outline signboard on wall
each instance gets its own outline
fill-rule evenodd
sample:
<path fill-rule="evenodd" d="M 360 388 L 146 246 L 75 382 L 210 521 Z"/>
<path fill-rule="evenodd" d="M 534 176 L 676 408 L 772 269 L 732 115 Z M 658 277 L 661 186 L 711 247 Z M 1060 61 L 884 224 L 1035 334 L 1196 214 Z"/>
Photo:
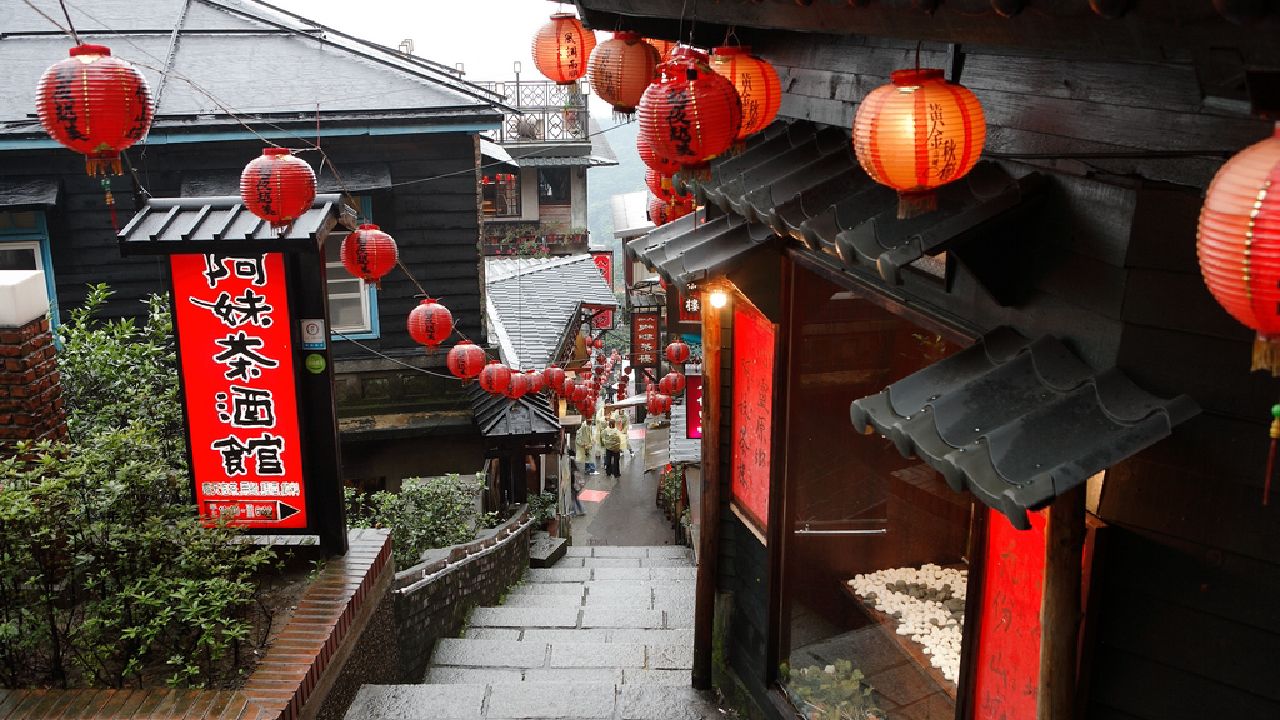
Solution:
<path fill-rule="evenodd" d="M 1036 716 L 1040 655 L 1041 628 L 1040 620 L 1045 564 L 1045 518 L 1041 512 L 1027 513 L 1032 526 L 1028 531 L 1016 530 L 997 510 L 987 509 L 987 539 L 979 581 L 982 599 L 974 666 L 974 717 L 978 720 L 998 720 Z"/>
<path fill-rule="evenodd" d="M 594 263 L 600 270 L 611 291 L 615 288 L 613 277 L 613 251 L 591 251 L 590 254 Z M 593 322 L 593 326 L 597 329 L 612 329 L 614 325 L 613 310 L 609 309 L 598 313 Z"/>
<path fill-rule="evenodd" d="M 762 531 L 767 527 L 770 485 L 773 372 L 775 349 L 775 330 L 773 324 L 762 314 L 745 303 L 738 303 L 734 310 L 732 395 L 733 419 L 731 486 L 733 503 Z"/>
<path fill-rule="evenodd" d="M 661 351 L 659 347 L 659 314 L 655 312 L 639 312 L 632 314 L 632 365 L 644 368 L 657 368 Z"/>
<path fill-rule="evenodd" d="M 698 293 L 694 292 L 689 294 L 679 293 L 678 298 L 679 305 L 678 312 L 679 321 L 687 323 L 701 323 L 701 299 Z"/>
<path fill-rule="evenodd" d="M 702 381 L 700 366 L 687 366 L 700 368 L 692 372 L 686 369 L 686 386 L 685 390 L 687 406 L 686 429 L 686 439 L 702 439 L 702 402 L 703 398 Z"/>
<path fill-rule="evenodd" d="M 271 531 L 308 527 L 300 439 L 296 373 L 283 256 L 277 252 L 254 256 L 234 257 L 221 255 L 177 254 L 171 256 L 176 329 L 188 426 L 188 441 L 198 510 L 203 519 L 223 518 L 238 526 Z"/>

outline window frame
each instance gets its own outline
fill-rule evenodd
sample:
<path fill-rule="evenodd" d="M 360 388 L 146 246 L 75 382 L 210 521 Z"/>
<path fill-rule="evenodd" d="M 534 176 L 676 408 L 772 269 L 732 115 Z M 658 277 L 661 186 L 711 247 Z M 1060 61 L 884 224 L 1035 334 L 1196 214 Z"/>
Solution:
<path fill-rule="evenodd" d="M 366 322 L 359 328 L 348 331 L 338 327 L 333 323 L 331 311 L 329 333 L 331 343 L 346 340 L 375 340 L 381 338 L 377 290 L 376 286 L 348 273 L 340 259 L 340 245 L 345 236 L 338 238 L 339 250 L 339 260 L 329 262 L 326 251 L 325 261 L 326 283 L 325 291 L 327 308 L 331 306 L 330 280 L 354 280 L 360 284 L 361 313 Z M 367 195 L 354 196 L 359 223 L 371 222 L 370 215 L 371 198 Z M 357 293 L 344 293 L 339 295 L 339 299 L 349 299 L 357 296 Z M 334 278 L 335 270 L 342 274 Z"/>
<path fill-rule="evenodd" d="M 488 187 L 493 187 L 492 213 L 485 209 L 483 213 L 485 220 L 520 220 L 523 216 L 522 181 L 521 173 L 518 171 L 513 173 L 503 173 L 483 174 L 481 183 L 482 205 L 489 201 L 484 197 Z M 510 191 L 514 196 L 514 212 L 502 214 L 498 212 L 498 204 L 499 188 L 504 186 L 499 182 L 499 178 L 505 175 L 511 177 L 513 186 Z M 492 182 L 485 183 L 483 178 L 492 178 Z"/>
<path fill-rule="evenodd" d="M 37 266 L 43 273 L 49 307 L 48 315 L 51 329 L 56 331 L 60 324 L 57 291 L 54 275 L 47 221 L 44 209 L 26 209 L 0 208 L 0 214 L 7 213 L 31 212 L 35 220 L 35 227 L 30 229 L 0 228 L 0 246 L 31 246 L 35 252 Z"/>

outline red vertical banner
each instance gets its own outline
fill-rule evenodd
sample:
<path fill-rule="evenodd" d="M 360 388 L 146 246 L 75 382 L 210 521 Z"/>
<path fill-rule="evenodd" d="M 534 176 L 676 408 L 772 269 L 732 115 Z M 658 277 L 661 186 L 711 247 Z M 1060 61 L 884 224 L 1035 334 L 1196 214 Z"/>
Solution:
<path fill-rule="evenodd" d="M 1008 718 L 1031 718 L 1036 716 L 1040 655 L 1041 626 L 1040 619 L 1045 563 L 1045 518 L 1041 512 L 1028 513 L 1032 528 L 1026 531 L 1015 530 L 1005 517 L 995 510 L 987 509 L 987 539 L 980 582 L 981 602 L 974 667 L 975 719 L 980 720 L 1004 720 Z"/>
<path fill-rule="evenodd" d="M 679 321 L 689 323 L 700 323 L 702 311 L 701 306 L 701 300 L 698 294 L 694 293 L 688 295 L 681 293 L 678 298 L 679 305 L 678 312 Z"/>
<path fill-rule="evenodd" d="M 613 271 L 613 251 L 591 251 L 590 254 L 594 263 L 600 270 L 611 292 L 614 288 Z M 614 326 L 613 309 L 602 311 L 596 315 L 593 325 L 596 329 L 610 329 Z"/>
<path fill-rule="evenodd" d="M 242 527 L 266 530 L 301 529 L 307 525 L 293 347 L 283 255 L 272 253 L 258 256 L 234 257 L 219 255 L 181 254 L 171 256 L 175 315 L 188 430 L 188 442 L 199 514 L 205 518 L 220 517 Z"/>
<path fill-rule="evenodd" d="M 659 336 L 659 315 L 655 312 L 646 312 L 632 314 L 632 365 L 643 368 L 656 368 L 660 359 Z M 642 381 L 638 375 L 636 380 L 642 384 Z"/>
<path fill-rule="evenodd" d="M 773 378 L 775 347 L 775 328 L 763 314 L 741 302 L 734 309 L 732 394 L 733 422 L 731 486 L 733 501 L 762 531 L 766 529 L 769 503 Z"/>
<path fill-rule="evenodd" d="M 702 439 L 702 401 L 703 397 L 702 384 L 702 377 L 699 369 L 697 374 L 692 374 L 686 371 L 686 384 L 685 391 L 687 407 L 686 428 L 686 439 Z"/>

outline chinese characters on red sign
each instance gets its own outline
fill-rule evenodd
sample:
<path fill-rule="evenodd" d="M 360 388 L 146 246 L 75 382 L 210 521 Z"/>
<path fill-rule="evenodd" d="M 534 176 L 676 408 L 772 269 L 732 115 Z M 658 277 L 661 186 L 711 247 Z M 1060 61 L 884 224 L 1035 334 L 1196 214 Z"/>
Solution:
<path fill-rule="evenodd" d="M 590 253 L 594 263 L 600 270 L 611 291 L 614 286 L 613 280 L 612 263 L 613 258 L 612 251 L 594 251 Z M 593 322 L 593 328 L 605 330 L 612 329 L 614 324 L 613 312 L 612 308 L 599 311 Z"/>
<path fill-rule="evenodd" d="M 687 406 L 686 429 L 686 439 L 702 439 L 702 402 L 703 396 L 701 371 L 699 366 L 689 365 L 686 370 L 686 386 L 685 390 Z"/>
<path fill-rule="evenodd" d="M 632 364 L 639 367 L 656 368 L 660 357 L 659 338 L 659 316 L 655 311 L 645 313 L 634 313 L 632 317 Z"/>
<path fill-rule="evenodd" d="M 697 293 L 689 294 L 680 293 L 678 297 L 679 307 L 679 322 L 701 323 L 701 300 Z"/>
<path fill-rule="evenodd" d="M 223 517 L 240 526 L 275 530 L 307 528 L 291 329 L 282 255 L 274 253 L 247 257 L 188 254 L 171 255 L 175 314 L 188 425 L 188 437 L 198 510 L 203 517 Z"/>
<path fill-rule="evenodd" d="M 775 332 L 772 323 L 752 307 L 737 306 L 734 311 L 732 396 L 733 408 L 732 468 L 731 483 L 733 501 L 763 531 L 767 526 L 769 499 L 773 376 Z"/>
<path fill-rule="evenodd" d="M 974 677 L 975 708 L 974 717 L 983 720 L 1036 716 L 1041 634 L 1040 618 L 1045 556 L 1045 519 L 1039 511 L 1028 514 L 1032 527 L 1027 531 L 1016 530 L 998 511 L 987 509 L 987 539 L 980 581 L 983 601 L 979 620 Z"/>

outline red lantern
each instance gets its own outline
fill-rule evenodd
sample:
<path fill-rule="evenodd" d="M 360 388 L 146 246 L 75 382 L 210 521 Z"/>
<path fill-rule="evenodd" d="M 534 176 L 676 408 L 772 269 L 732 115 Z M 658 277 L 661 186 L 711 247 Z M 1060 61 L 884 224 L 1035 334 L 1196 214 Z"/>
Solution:
<path fill-rule="evenodd" d="M 568 13 L 557 13 L 552 15 L 548 23 L 539 28 L 533 40 L 532 53 L 536 68 L 545 76 L 560 85 L 571 84 L 586 74 L 589 59 L 596 44 L 596 39 L 593 31 L 585 29 L 577 18 Z"/>
<path fill-rule="evenodd" d="M 473 378 L 479 375 L 485 366 L 485 352 L 478 346 L 469 342 L 463 342 L 456 345 L 448 352 L 446 360 L 448 368 L 454 376 L 465 379 Z"/>
<path fill-rule="evenodd" d="M 557 394 L 564 395 L 566 375 L 564 369 L 554 366 L 547 368 L 544 372 L 544 376 L 550 389 Z"/>
<path fill-rule="evenodd" d="M 947 82 L 941 69 L 897 70 L 891 74 L 892 83 L 872 90 L 859 106 L 853 126 L 853 145 L 860 164 L 872 179 L 899 192 L 899 218 L 909 218 L 936 209 L 935 188 L 967 175 L 978 160 L 985 142 L 985 119 L 981 105 L 972 92 L 960 85 Z"/>
<path fill-rule="evenodd" d="M 86 157 L 86 172 L 90 175 L 121 173 L 120 153 L 146 136 L 153 118 L 152 102 L 148 85 L 143 75 L 130 63 L 111 56 L 111 51 L 106 46 L 81 44 L 70 49 L 69 58 L 59 61 L 46 70 L 38 83 L 36 109 L 41 124 L 51 139 Z"/>
<path fill-rule="evenodd" d="M 643 124 L 637 129 L 637 151 L 640 158 L 645 165 L 661 175 L 670 176 L 680 170 L 680 165 L 676 162 L 658 154 L 655 149 Z"/>
<path fill-rule="evenodd" d="M 521 372 L 515 372 L 510 374 L 509 381 L 506 387 L 500 393 L 510 399 L 514 400 L 518 399 L 531 391 L 531 380 L 529 375 Z"/>
<path fill-rule="evenodd" d="M 650 219 L 656 226 L 660 226 L 689 214 L 694 208 L 692 198 L 687 196 L 683 199 L 677 199 L 672 202 L 666 202 L 654 197 L 650 198 L 648 210 Z"/>
<path fill-rule="evenodd" d="M 448 338 L 453 333 L 453 321 L 450 311 L 434 299 L 428 298 L 422 300 L 420 304 L 410 312 L 407 322 L 407 329 L 410 336 L 415 342 L 430 347 L 436 347 Z"/>
<path fill-rule="evenodd" d="M 707 63 L 707 55 L 691 48 L 681 47 L 674 50 L 672 60 L 659 66 L 659 78 L 646 89 L 639 106 L 639 120 L 657 155 L 685 166 L 700 166 L 728 149 L 733 143 L 742 125 L 741 102 L 732 82 L 713 71 Z"/>
<path fill-rule="evenodd" d="M 742 107 L 742 123 L 736 139 L 742 140 L 760 131 L 774 121 L 780 108 L 781 88 L 778 75 L 770 63 L 752 54 L 749 47 L 741 46 L 716 47 L 712 52 L 710 66 L 714 71 L 730 80 L 738 92 Z"/>
<path fill-rule="evenodd" d="M 681 393 L 685 386 L 685 376 L 679 372 L 671 371 L 662 379 L 667 382 L 667 389 L 661 391 L 665 394 L 672 395 L 677 395 Z"/>
<path fill-rule="evenodd" d="M 688 360 L 690 353 L 688 345 L 682 342 L 677 341 L 667 345 L 665 349 L 665 355 L 668 361 L 675 365 L 679 365 Z"/>
<path fill-rule="evenodd" d="M 598 337 L 593 340 L 593 344 L 594 348 L 598 349 L 602 349 L 604 346 L 604 342 L 602 337 Z"/>
<path fill-rule="evenodd" d="M 657 386 L 659 392 L 665 394 L 669 394 L 672 392 L 670 387 L 670 383 L 669 378 L 665 376 L 659 380 Z"/>
<path fill-rule="evenodd" d="M 546 386 L 546 380 L 543 372 L 538 370 L 532 370 L 527 373 L 529 381 L 529 387 L 528 392 L 532 394 L 540 393 Z"/>
<path fill-rule="evenodd" d="M 356 231 L 351 233 L 344 239 L 341 249 L 341 259 L 345 268 L 353 275 L 380 288 L 380 280 L 398 263 L 398 250 L 394 239 L 374 224 L 361 224 Z"/>
<path fill-rule="evenodd" d="M 678 200 L 687 201 L 692 199 L 690 194 L 677 192 L 673 186 L 671 176 L 663 175 L 648 167 L 645 176 L 645 183 L 655 197 L 665 202 L 670 202 Z"/>
<path fill-rule="evenodd" d="M 668 412 L 671 406 L 671 396 L 659 393 L 650 397 L 646 404 L 647 410 L 652 414 L 660 414 Z"/>
<path fill-rule="evenodd" d="M 484 367 L 479 374 L 479 383 L 482 389 L 493 394 L 500 394 L 504 392 L 511 382 L 512 372 L 507 366 L 494 360 Z"/>
<path fill-rule="evenodd" d="M 1237 153 L 1221 167 L 1208 188 L 1199 221 L 1197 251 L 1204 281 L 1217 302 L 1236 320 L 1256 331 L 1252 370 L 1268 369 L 1275 376 L 1280 376 L 1280 256 L 1280 123 L 1276 124 L 1275 134 Z"/>
<path fill-rule="evenodd" d="M 677 46 L 677 42 L 647 38 L 646 42 L 653 46 L 658 52 L 660 57 L 660 61 L 663 62 L 670 60 L 671 53 Z"/>
<path fill-rule="evenodd" d="M 615 112 L 629 116 L 633 114 L 645 89 L 656 77 L 656 68 L 661 60 L 659 51 L 643 40 L 638 33 L 621 31 L 614 34 L 613 38 L 600 44 L 591 54 L 589 68 L 591 86 L 599 97 L 614 108 Z"/>
<path fill-rule="evenodd" d="M 249 162 L 242 171 L 240 182 L 241 197 L 250 212 L 269 223 L 276 229 L 287 227 L 311 208 L 316 192 L 316 181 L 314 172 L 308 163 L 294 156 L 288 148 L 271 147 L 264 149 L 262 155 Z"/>

